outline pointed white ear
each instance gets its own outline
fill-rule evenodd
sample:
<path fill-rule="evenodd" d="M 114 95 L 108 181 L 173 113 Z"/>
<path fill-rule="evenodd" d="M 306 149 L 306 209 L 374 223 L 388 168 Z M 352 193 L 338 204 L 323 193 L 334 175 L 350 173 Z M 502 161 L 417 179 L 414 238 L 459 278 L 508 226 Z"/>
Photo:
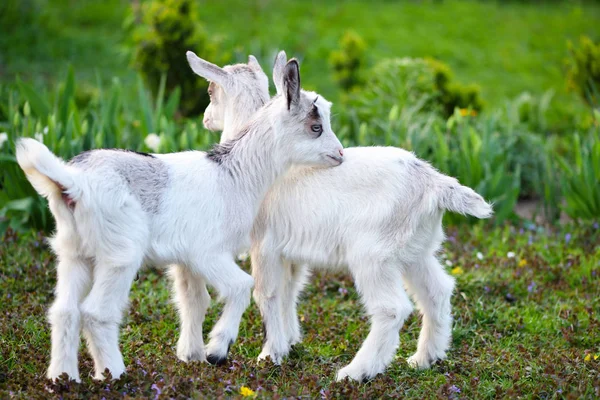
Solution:
<path fill-rule="evenodd" d="M 296 59 L 292 58 L 285 66 L 283 73 L 283 79 L 282 90 L 287 100 L 287 106 L 288 110 L 291 110 L 291 105 L 295 106 L 299 104 L 301 92 L 300 80 L 299 65 Z"/>
<path fill-rule="evenodd" d="M 254 69 L 256 69 L 262 71 L 262 69 L 259 63 L 256 58 L 252 55 L 249 55 L 248 60 L 248 66 L 249 66 Z"/>
<path fill-rule="evenodd" d="M 187 51 L 186 54 L 188 62 L 193 71 L 198 75 L 212 82 L 216 83 L 222 87 L 226 87 L 229 80 L 229 76 L 227 72 L 218 66 L 204 60 L 200 58 L 194 53 L 190 51 Z"/>
<path fill-rule="evenodd" d="M 277 94 L 281 94 L 283 91 L 283 72 L 286 65 L 287 59 L 286 53 L 282 49 L 277 55 L 274 62 L 273 73 L 273 80 L 276 87 Z"/>

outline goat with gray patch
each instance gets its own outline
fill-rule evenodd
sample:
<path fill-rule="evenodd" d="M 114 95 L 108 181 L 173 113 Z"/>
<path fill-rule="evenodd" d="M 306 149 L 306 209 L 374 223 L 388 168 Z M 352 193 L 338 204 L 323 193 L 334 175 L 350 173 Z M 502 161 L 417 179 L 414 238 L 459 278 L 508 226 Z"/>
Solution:
<path fill-rule="evenodd" d="M 317 137 L 305 124 L 315 106 L 328 110 L 330 104 L 314 93 L 301 91 L 298 63 L 292 59 L 284 68 L 283 93 L 262 106 L 238 133 L 237 139 L 217 146 L 210 152 L 191 151 L 181 153 L 148 155 L 116 150 L 96 150 L 84 153 L 65 163 L 50 152 L 43 144 L 31 139 L 21 139 L 17 145 L 17 160 L 35 189 L 48 200 L 57 228 L 51 245 L 58 258 L 56 298 L 49 312 L 52 335 L 51 363 L 46 376 L 52 379 L 66 372 L 74 380 L 79 380 L 77 356 L 81 327 L 94 362 L 95 378 L 102 379 L 106 367 L 116 379 L 126 370 L 118 343 L 118 328 L 125 310 L 131 284 L 139 269 L 145 265 L 169 267 L 174 280 L 174 290 L 181 321 L 177 355 L 181 360 L 205 360 L 218 364 L 225 360 L 230 346 L 236 338 L 241 317 L 249 302 L 253 279 L 235 264 L 234 256 L 240 249 L 249 245 L 249 235 L 255 216 L 267 190 L 293 163 L 332 167 L 342 163 L 342 146 L 332 131 L 328 120 L 323 121 L 323 133 Z M 231 100 L 242 105 L 240 98 L 252 88 L 239 79 L 237 71 L 243 70 L 263 84 L 267 82 L 263 72 L 251 62 L 246 66 L 217 67 L 188 52 L 188 60 L 195 73 L 219 85 Z M 202 323 L 210 300 L 206 287 L 212 284 L 225 303 L 222 315 L 210 334 L 210 341 L 204 350 Z M 267 96 L 251 102 L 255 109 L 267 100 Z"/>
<path fill-rule="evenodd" d="M 254 297 L 264 319 L 266 338 L 259 360 L 268 357 L 279 364 L 293 345 L 302 339 L 296 311 L 297 298 L 308 277 L 308 267 L 339 270 L 349 270 L 371 320 L 371 331 L 352 362 L 337 372 L 337 379 L 350 378 L 356 380 L 369 379 L 384 371 L 392 360 L 399 343 L 399 330 L 412 311 L 411 296 L 424 318 L 416 353 L 407 359 L 410 366 L 425 369 L 437 360 L 445 358 L 450 344 L 452 323 L 450 299 L 454 288 L 454 279 L 446 273 L 436 257 L 443 239 L 442 218 L 446 210 L 486 218 L 491 216 L 492 208 L 473 190 L 442 174 L 410 152 L 394 147 L 358 147 L 345 149 L 345 163 L 336 169 L 294 168 L 273 186 L 263 201 L 251 235 L 252 274 L 255 280 Z M 285 91 L 282 78 L 286 59 L 285 52 L 277 56 L 273 74 L 278 93 Z M 244 101 L 224 103 L 235 107 L 227 112 L 236 116 L 248 111 Z M 226 134 L 237 131 L 236 121 L 225 119 L 221 122 Z M 260 85 L 262 96 L 268 94 L 268 85 Z"/>

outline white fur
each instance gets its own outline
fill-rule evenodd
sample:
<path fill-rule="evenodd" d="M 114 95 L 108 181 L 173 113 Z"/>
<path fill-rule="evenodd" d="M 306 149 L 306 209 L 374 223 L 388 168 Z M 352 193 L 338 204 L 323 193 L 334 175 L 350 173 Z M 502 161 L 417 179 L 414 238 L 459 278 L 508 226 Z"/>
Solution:
<path fill-rule="evenodd" d="M 249 302 L 253 279 L 235 264 L 234 255 L 249 242 L 249 233 L 263 196 L 274 181 L 294 163 L 331 166 L 340 164 L 341 145 L 330 128 L 317 140 L 306 129 L 304 120 L 313 103 L 314 94 L 300 91 L 298 65 L 293 59 L 286 65 L 286 95 L 277 97 L 261 108 L 243 129 L 244 135 L 235 142 L 227 142 L 212 151 L 212 156 L 197 151 L 149 156 L 114 150 L 97 150 L 77 156 L 68 164 L 57 158 L 42 144 L 32 139 L 21 139 L 17 146 L 17 160 L 38 192 L 48 198 L 51 210 L 56 220 L 57 230 L 51 244 L 58 257 L 56 298 L 48 314 L 52 329 L 52 354 L 47 376 L 52 379 L 65 372 L 73 379 L 79 380 L 77 353 L 81 327 L 95 363 L 95 378 L 102 379 L 106 367 L 116 379 L 126 370 L 118 343 L 118 327 L 125 309 L 131 284 L 138 270 L 144 265 L 169 266 L 174 282 L 175 297 L 181 318 L 181 334 L 176 350 L 181 360 L 207 360 L 215 364 L 224 361 L 230 345 L 236 338 L 241 317 Z M 195 73 L 220 83 L 232 100 L 247 88 L 227 71 L 204 61 L 188 51 L 188 59 Z M 210 342 L 204 350 L 202 324 L 209 301 L 206 284 L 213 285 L 225 303 L 222 315 L 210 334 Z M 321 98 L 318 106 L 327 109 L 330 104 Z"/>
<path fill-rule="evenodd" d="M 441 222 L 445 209 L 486 219 L 493 210 L 477 193 L 438 171 L 406 150 L 389 147 L 358 147 L 345 149 L 345 163 L 336 169 L 294 168 L 274 185 L 265 198 L 253 227 L 251 255 L 255 283 L 254 296 L 264 320 L 266 331 L 266 340 L 259 359 L 269 357 L 277 364 L 288 354 L 291 346 L 302 339 L 296 311 L 297 298 L 307 280 L 308 267 L 347 270 L 353 275 L 357 289 L 371 319 L 371 331 L 351 363 L 338 372 L 337 379 L 351 378 L 357 380 L 369 379 L 384 371 L 392 360 L 399 343 L 399 330 L 412 311 L 410 295 L 423 315 L 423 325 L 416 353 L 407 360 L 412 367 L 425 368 L 436 360 L 444 358 L 450 345 L 452 321 L 450 303 L 454 282 L 435 257 L 444 237 Z M 281 52 L 275 61 L 274 78 L 278 91 L 282 92 L 281 69 L 285 62 L 285 53 Z M 226 133 L 236 131 L 235 122 L 225 119 L 223 125 Z M 261 85 L 262 94 L 268 93 L 268 87 Z M 235 107 L 235 112 L 249 112 Z"/>

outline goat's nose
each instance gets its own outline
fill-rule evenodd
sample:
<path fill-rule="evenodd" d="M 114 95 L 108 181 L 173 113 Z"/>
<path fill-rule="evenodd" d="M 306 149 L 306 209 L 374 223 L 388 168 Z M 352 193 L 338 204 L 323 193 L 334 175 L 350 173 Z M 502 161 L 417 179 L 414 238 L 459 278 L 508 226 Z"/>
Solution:
<path fill-rule="evenodd" d="M 340 156 L 343 157 L 344 155 L 343 149 L 340 149 L 339 152 Z"/>

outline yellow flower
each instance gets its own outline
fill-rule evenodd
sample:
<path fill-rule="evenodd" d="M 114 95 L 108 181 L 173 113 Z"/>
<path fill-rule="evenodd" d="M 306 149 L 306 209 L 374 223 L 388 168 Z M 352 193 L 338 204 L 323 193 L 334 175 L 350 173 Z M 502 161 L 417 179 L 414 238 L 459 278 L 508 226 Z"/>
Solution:
<path fill-rule="evenodd" d="M 584 357 L 584 361 L 587 362 L 591 361 L 592 355 L 591 357 L 591 353 L 589 353 Z"/>
<path fill-rule="evenodd" d="M 474 117 L 478 115 L 477 111 L 473 110 L 471 110 L 464 108 L 460 108 L 459 111 L 460 115 L 464 117 L 467 116 L 472 116 Z"/>
<path fill-rule="evenodd" d="M 594 360 L 598 360 L 599 357 L 600 359 L 600 355 L 596 354 L 595 356 L 594 354 Z"/>
<path fill-rule="evenodd" d="M 518 264 L 519 267 L 522 267 L 527 265 L 527 260 L 523 259 L 521 259 Z"/>
<path fill-rule="evenodd" d="M 460 275 L 464 273 L 464 271 L 461 267 L 457 266 L 451 270 L 451 273 L 454 275 Z"/>
<path fill-rule="evenodd" d="M 244 397 L 252 397 L 256 396 L 256 392 L 249 388 L 245 386 L 241 386 L 243 387 L 240 387 L 240 394 Z"/>

